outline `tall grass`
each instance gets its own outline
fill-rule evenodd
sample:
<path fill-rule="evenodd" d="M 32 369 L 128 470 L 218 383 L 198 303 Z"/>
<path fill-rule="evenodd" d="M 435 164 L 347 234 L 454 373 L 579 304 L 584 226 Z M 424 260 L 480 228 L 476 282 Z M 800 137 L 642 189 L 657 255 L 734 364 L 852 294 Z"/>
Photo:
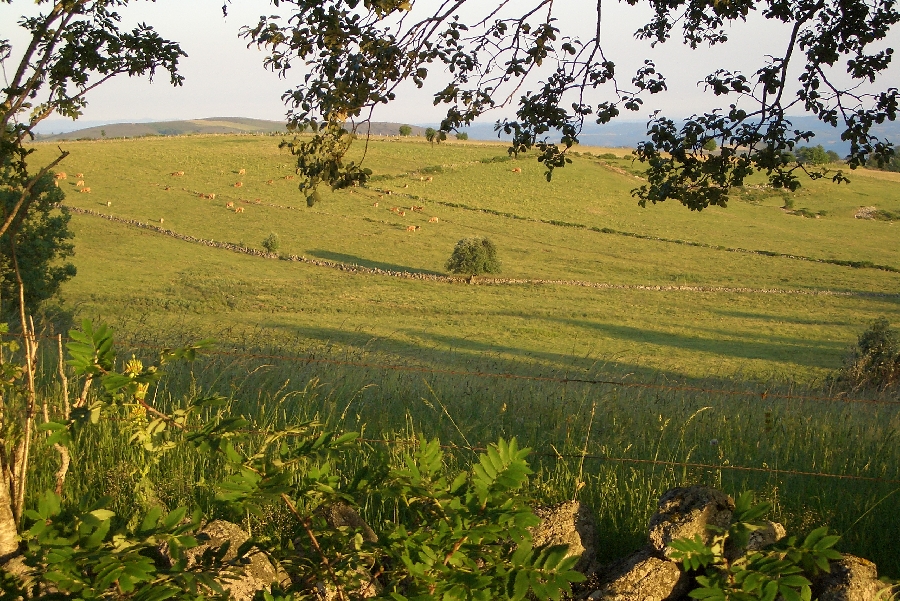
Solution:
<path fill-rule="evenodd" d="M 900 489 L 897 436 L 900 425 L 900 405 L 777 399 L 774 394 L 821 395 L 830 391 L 778 382 L 696 380 L 688 382 L 646 381 L 647 388 L 444 373 L 415 372 L 344 364 L 383 365 L 385 358 L 360 350 L 338 353 L 319 348 L 287 358 L 259 358 L 284 354 L 284 350 L 249 346 L 173 369 L 151 395 L 154 404 L 170 408 L 195 395 L 217 393 L 229 398 L 230 410 L 249 419 L 254 430 L 315 419 L 330 429 L 363 431 L 359 456 L 347 459 L 346 476 L 357 466 L 393 461 L 418 436 L 441 438 L 459 462 L 470 459 L 472 450 L 503 436 L 533 448 L 530 493 L 543 504 L 577 497 L 594 509 L 600 525 L 598 546 L 601 560 L 613 560 L 643 545 L 647 522 L 660 495 L 671 487 L 703 482 L 734 495 L 751 488 L 774 505 L 774 518 L 798 535 L 824 523 L 843 536 L 841 549 L 876 561 L 882 573 L 900 576 L 900 555 L 892 539 L 900 524 L 895 508 Z M 128 416 L 84 431 L 79 440 L 67 494 L 85 500 L 113 496 L 115 510 L 127 520 L 141 507 L 134 499 L 142 497 L 174 506 L 187 503 L 221 515 L 212 485 L 221 475 L 221 467 L 180 447 L 150 466 L 142 450 L 128 444 Z M 578 373 L 545 373 L 541 376 L 628 381 L 629 375 L 600 364 Z M 50 485 L 55 459 L 50 451 L 38 456 L 39 476 L 31 481 L 34 492 Z M 499 374 L 517 371 L 510 363 L 485 357 L 479 364 L 469 360 L 468 371 Z M 289 521 L 275 509 L 265 520 L 250 520 L 247 526 L 274 534 Z M 858 476 L 896 481 L 876 482 L 795 474 L 791 471 Z M 375 505 L 364 507 L 370 520 L 390 519 L 390 510 Z M 712 391 L 678 389 L 682 383 Z M 767 471 L 741 471 L 733 467 L 762 468 Z M 54 395 L 52 378 L 46 384 L 47 394 Z M 42 367 L 52 375 L 52 357 Z M 232 519 L 247 520 L 247 516 L 224 515 Z M 143 343 L 135 352 L 148 354 Z M 753 394 L 727 394 L 724 390 Z"/>

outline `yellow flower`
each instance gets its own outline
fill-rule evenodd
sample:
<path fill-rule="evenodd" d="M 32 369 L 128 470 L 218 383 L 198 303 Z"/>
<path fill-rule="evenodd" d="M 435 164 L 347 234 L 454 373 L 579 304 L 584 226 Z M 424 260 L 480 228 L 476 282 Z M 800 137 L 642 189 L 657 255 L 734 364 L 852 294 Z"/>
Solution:
<path fill-rule="evenodd" d="M 132 358 L 126 362 L 125 367 L 125 374 L 134 377 L 140 374 L 143 370 L 143 363 L 132 354 Z"/>

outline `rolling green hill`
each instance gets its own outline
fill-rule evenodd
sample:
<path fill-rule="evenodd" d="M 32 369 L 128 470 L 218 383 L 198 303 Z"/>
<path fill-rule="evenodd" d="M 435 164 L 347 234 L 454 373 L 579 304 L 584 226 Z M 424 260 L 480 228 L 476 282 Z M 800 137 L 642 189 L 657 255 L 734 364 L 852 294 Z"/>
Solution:
<path fill-rule="evenodd" d="M 281 254 L 387 270 L 439 275 L 457 239 L 475 235 L 489 236 L 500 249 L 504 277 L 527 282 L 475 286 L 357 273 L 214 250 L 90 215 L 75 215 L 78 277 L 63 291 L 66 302 L 87 313 L 126 323 L 140 307 L 143 321 L 184 323 L 188 316 L 196 329 L 216 331 L 223 322 L 273 330 L 289 339 L 332 342 L 416 357 L 425 348 L 559 366 L 600 361 L 639 371 L 659 370 L 682 377 L 723 376 L 777 377 L 809 382 L 835 369 L 860 330 L 880 314 L 899 321 L 900 251 L 894 222 L 854 218 L 860 207 L 873 205 L 890 214 L 900 213 L 900 194 L 893 174 L 858 171 L 848 187 L 813 181 L 794 195 L 755 186 L 738 192 L 728 208 L 693 213 L 673 204 L 640 209 L 628 192 L 641 181 L 630 159 L 600 159 L 587 151 L 546 183 L 542 167 L 528 157 L 510 163 L 502 145 L 451 142 L 434 146 L 415 140 L 372 140 L 365 162 L 376 174 L 368 188 L 325 193 L 323 202 L 310 209 L 297 189 L 292 157 L 268 137 L 194 137 L 69 143 L 65 171 L 82 172 L 91 194 L 79 194 L 71 177 L 64 185 L 71 206 L 156 225 L 173 233 L 260 249 L 268 233 L 279 234 Z M 820 261 L 882 266 L 886 269 L 857 268 Z M 38 145 L 38 161 L 56 148 Z M 241 214 L 225 207 L 228 202 L 245 209 Z"/>
<path fill-rule="evenodd" d="M 811 181 L 796 195 L 765 188 L 760 180 L 736 192 L 728 208 L 693 213 L 671 204 L 641 209 L 630 195 L 641 175 L 624 151 L 584 148 L 548 183 L 533 157 L 510 161 L 502 144 L 452 142 L 432 146 L 416 139 L 372 139 L 364 162 L 375 172 L 369 187 L 329 192 L 311 209 L 298 191 L 293 159 L 272 137 L 219 135 L 68 142 L 62 187 L 73 212 L 78 276 L 63 287 L 63 311 L 113 324 L 125 358 L 133 352 L 149 360 L 159 347 L 211 337 L 219 343 L 199 364 L 171 372 L 151 396 L 164 406 L 203 392 L 225 395 L 234 411 L 258 425 L 277 419 L 316 419 L 330 428 L 364 430 L 368 437 L 406 441 L 424 434 L 467 448 L 512 435 L 536 450 L 529 492 L 547 503 L 578 497 L 596 511 L 603 535 L 600 556 L 611 561 L 642 545 L 655 500 L 670 487 L 701 482 L 735 493 L 751 488 L 774 505 L 773 517 L 798 535 L 824 523 L 843 536 L 840 549 L 877 561 L 881 573 L 900 576 L 900 559 L 893 537 L 899 526 L 893 500 L 900 477 L 896 440 L 900 420 L 895 397 L 868 391 L 847 395 L 827 383 L 860 332 L 881 315 L 900 323 L 900 251 L 893 217 L 900 213 L 899 175 L 857 170 L 850 186 Z M 86 498 L 118 493 L 122 473 L 137 473 L 127 435 L 113 427 L 89 447 L 76 493 Z M 503 273 L 468 284 L 444 273 L 444 265 L 459 238 L 488 235 L 499 249 Z M 151 473 L 158 495 L 174 505 L 198 503 L 197 473 L 210 468 L 178 457 L 164 461 Z M 261 244 L 272 233 L 279 235 L 279 254 L 266 254 Z M 38 144 L 34 159 L 45 162 L 56 150 L 56 144 Z M 52 458 L 33 485 L 39 491 L 56 468 Z M 127 518 L 136 509 L 126 493 L 115 510 Z M 70 176 L 83 173 L 84 187 Z"/>

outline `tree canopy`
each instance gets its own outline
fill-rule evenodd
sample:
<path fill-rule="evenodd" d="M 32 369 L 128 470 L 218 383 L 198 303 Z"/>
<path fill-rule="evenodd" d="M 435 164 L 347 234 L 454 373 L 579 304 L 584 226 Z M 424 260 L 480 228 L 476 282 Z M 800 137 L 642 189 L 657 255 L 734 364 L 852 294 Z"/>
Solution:
<path fill-rule="evenodd" d="M 46 10 L 20 20 L 19 25 L 27 31 L 30 39 L 26 47 L 14 49 L 8 39 L 0 39 L 0 60 L 5 74 L 4 86 L 0 91 L 0 207 L 0 286 L 6 296 L 20 277 L 25 283 L 26 302 L 38 301 L 52 294 L 64 280 L 75 274 L 72 265 L 50 266 L 55 259 L 71 255 L 66 215 L 51 216 L 50 212 L 62 194 L 50 187 L 48 173 L 69 154 L 61 149 L 55 160 L 45 165 L 29 165 L 27 158 L 33 150 L 26 145 L 34 138 L 34 127 L 53 113 L 74 119 L 81 115 L 89 92 L 115 76 L 155 75 L 157 69 L 167 70 L 171 84 L 180 85 L 183 79 L 177 72 L 179 59 L 186 55 L 176 43 L 163 39 L 149 25 L 141 24 L 129 31 L 120 30 L 121 15 L 116 10 L 128 5 L 130 0 L 78 0 L 56 1 L 38 0 L 37 4 L 46 6 Z M 17 244 L 22 273 L 14 276 L 14 254 Z M 0 0 L 11 5 L 13 0 Z"/>
<path fill-rule="evenodd" d="M 601 44 L 602 0 L 584 2 L 586 14 L 596 15 L 596 33 L 588 40 L 561 30 L 553 12 L 559 0 L 484 1 L 448 0 L 428 4 L 406 0 L 271 0 L 284 14 L 264 16 L 241 32 L 250 43 L 266 50 L 265 66 L 289 78 L 294 66 L 303 66 L 301 82 L 285 94 L 290 124 L 314 126 L 315 140 L 293 145 L 307 188 L 324 183 L 340 188 L 366 179 L 369 173 L 357 163 L 343 163 L 346 133 L 365 126 L 375 106 L 395 100 L 399 84 L 409 79 L 422 88 L 427 78 L 441 78 L 433 102 L 447 108 L 438 132 L 452 132 L 499 106 L 515 106 L 515 118 L 499 119 L 495 128 L 512 137 L 511 153 L 536 149 L 550 179 L 554 169 L 567 164 L 566 150 L 578 142 L 586 122 L 606 124 L 623 114 L 640 112 L 646 97 L 667 90 L 666 77 L 648 60 L 633 74 L 621 74 Z M 838 129 L 851 148 L 847 161 L 850 168 L 891 160 L 893 145 L 872 134 L 872 125 L 896 119 L 898 96 L 894 86 L 865 93 L 859 84 L 874 84 L 890 65 L 893 51 L 879 46 L 900 16 L 893 0 L 625 0 L 631 6 L 646 2 L 654 16 L 634 35 L 655 45 L 680 41 L 691 48 L 728 42 L 728 24 L 745 21 L 752 12 L 790 28 L 790 36 L 782 48 L 770 48 L 768 58 L 752 73 L 718 70 L 703 77 L 701 83 L 721 106 L 680 121 L 657 114 L 648 123 L 648 139 L 637 148 L 637 158 L 648 165 L 648 182 L 633 192 L 641 205 L 674 199 L 695 210 L 726 204 L 729 190 L 757 171 L 767 174 L 772 185 L 793 190 L 800 186 L 800 174 L 843 181 L 845 176 L 790 160 L 790 150 L 814 137 L 812 132 L 794 128 L 787 114 L 803 111 Z M 714 155 L 707 149 L 712 139 L 719 149 Z"/>

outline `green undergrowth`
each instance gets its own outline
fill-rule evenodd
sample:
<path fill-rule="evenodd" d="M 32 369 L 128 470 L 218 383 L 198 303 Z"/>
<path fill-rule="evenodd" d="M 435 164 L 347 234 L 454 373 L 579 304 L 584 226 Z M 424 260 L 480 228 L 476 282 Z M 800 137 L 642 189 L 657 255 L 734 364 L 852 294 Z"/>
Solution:
<path fill-rule="evenodd" d="M 535 449 L 529 460 L 536 473 L 529 482 L 529 493 L 547 504 L 579 497 L 598 515 L 601 560 L 615 560 L 642 545 L 656 500 L 671 487 L 704 482 L 733 494 L 752 489 L 774 506 L 775 518 L 796 534 L 825 524 L 843 537 L 839 549 L 872 559 L 886 575 L 900 575 L 900 559 L 891 538 L 899 525 L 894 507 L 900 486 L 900 468 L 895 450 L 900 414 L 897 404 L 858 403 L 820 387 L 802 388 L 790 383 L 710 380 L 680 382 L 661 378 L 630 387 L 631 375 L 609 368 L 577 373 L 562 371 L 537 374 L 524 365 L 521 378 L 503 377 L 516 369 L 499 361 L 468 365 L 457 373 L 435 373 L 412 361 L 391 370 L 383 366 L 398 359 L 324 348 L 287 358 L 284 349 L 253 346 L 219 347 L 193 366 L 171 367 L 165 380 L 148 394 L 148 401 L 166 411 L 197 395 L 217 393 L 227 397 L 229 411 L 250 421 L 250 431 L 316 419 L 329 429 L 363 432 L 358 454 L 348 461 L 362 465 L 394 460 L 419 437 L 438 437 L 459 464 L 470 460 L 474 451 L 503 436 Z M 111 495 L 120 516 L 135 511 L 134 493 L 148 494 L 170 507 L 195 504 L 216 515 L 214 491 L 203 483 L 217 481 L 221 467 L 179 451 L 164 457 L 149 475 L 151 489 L 141 479 L 139 451 L 127 443 L 127 421 L 103 423 L 78 440 L 78 476 L 70 479 L 66 493 L 80 499 Z M 41 490 L 51 483 L 55 456 L 50 448 L 41 455 L 33 490 Z M 253 531 L 269 531 L 290 517 L 277 512 L 262 519 L 221 515 L 242 521 Z M 389 507 L 363 507 L 368 520 L 387 519 Z M 134 348 L 136 356 L 146 358 L 157 340 L 147 339 Z M 53 357 L 44 357 L 43 373 L 54 372 Z M 865 479 L 842 479 L 810 474 L 848 475 Z M 831 394 L 832 401 L 799 398 Z M 52 375 L 47 375 L 46 387 L 57 387 Z"/>

